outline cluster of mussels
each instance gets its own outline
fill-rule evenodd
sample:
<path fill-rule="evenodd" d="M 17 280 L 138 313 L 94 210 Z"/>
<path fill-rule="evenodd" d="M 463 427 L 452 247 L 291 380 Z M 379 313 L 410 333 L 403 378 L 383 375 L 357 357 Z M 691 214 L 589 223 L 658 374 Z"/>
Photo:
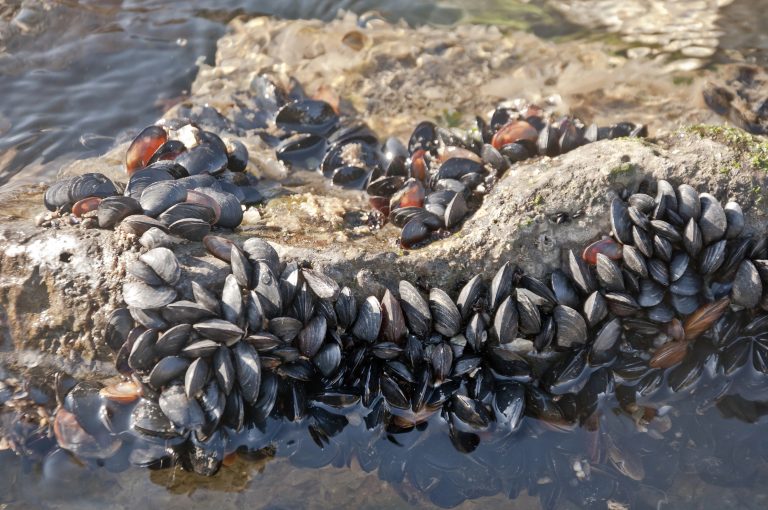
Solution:
<path fill-rule="evenodd" d="M 366 124 L 353 121 L 343 126 L 333 106 L 325 101 L 309 98 L 296 84 L 291 91 L 285 91 L 264 77 L 258 77 L 257 82 L 260 119 L 264 125 L 273 123 L 278 132 L 262 136 L 275 147 L 278 159 L 293 167 L 319 171 L 336 186 L 366 189 L 374 215 L 373 226 L 379 226 L 386 220 L 403 229 L 400 240 L 402 247 L 410 248 L 431 238 L 444 236 L 464 219 L 472 207 L 491 187 L 498 177 L 514 163 L 536 156 L 555 156 L 595 141 L 623 137 L 643 137 L 647 135 L 647 127 L 625 122 L 606 127 L 588 126 L 577 118 L 566 116 L 556 119 L 540 107 L 521 101 L 504 104 L 493 111 L 488 121 L 478 116 L 471 130 L 440 127 L 429 121 L 419 123 L 410 136 L 407 147 L 397 138 L 391 136 L 382 144 Z"/>
<path fill-rule="evenodd" d="M 210 253 L 231 265 L 220 294 L 192 282 L 193 300 L 178 300 L 174 286 L 183 271 L 171 250 L 159 246 L 141 254 L 142 271 L 131 271 L 144 281 L 124 284 L 125 307 L 112 312 L 104 337 L 116 353 L 116 367 L 127 379 L 113 386 L 82 382 L 63 391 L 53 428 L 60 446 L 84 458 L 114 458 L 120 451 L 133 465 L 159 467 L 178 463 L 200 474 L 215 474 L 227 455 L 239 449 L 252 451 L 278 443 L 305 465 L 344 464 L 333 438 L 353 422 L 372 441 L 350 448 L 362 466 L 378 467 L 383 479 L 395 468 L 401 480 L 408 466 L 371 459 L 371 445 L 380 435 L 430 427 L 443 431 L 458 452 L 472 453 L 485 442 L 504 452 L 525 433 L 540 434 L 542 429 L 568 431 L 601 419 L 600 402 L 609 397 L 618 399 L 624 409 L 644 409 L 652 418 L 670 402 L 693 395 L 710 403 L 744 388 L 765 393 L 768 368 L 768 303 L 763 287 L 768 280 L 768 239 L 744 231 L 745 219 L 737 203 L 720 204 L 714 197 L 683 184 L 675 190 L 667 181 L 658 181 L 656 197 L 643 193 L 614 199 L 609 210 L 613 234 L 586 247 L 581 254 L 568 251 L 564 266 L 541 281 L 505 263 L 488 283 L 477 274 L 464 285 L 455 300 L 440 288 L 422 289 L 402 280 L 397 290 L 359 300 L 351 290 L 310 267 L 280 260 L 272 245 L 255 237 L 240 245 L 210 234 L 203 242 Z M 621 448 L 609 441 L 605 454 L 619 472 L 638 480 L 637 467 L 616 453 Z M 484 493 L 471 481 L 453 486 L 445 507 Z M 420 484 L 447 482 L 421 464 L 412 466 Z"/>
<path fill-rule="evenodd" d="M 153 227 L 189 240 L 199 241 L 211 231 L 211 227 L 234 228 L 241 223 L 243 216 L 242 206 L 252 205 L 262 200 L 255 177 L 245 172 L 248 162 L 248 149 L 238 140 L 223 139 L 213 132 L 205 130 L 185 119 L 173 119 L 162 125 L 152 125 L 141 131 L 130 145 L 126 153 L 125 168 L 128 178 L 127 184 L 115 183 L 101 173 L 90 173 L 57 181 L 46 190 L 44 201 L 46 208 L 57 213 L 71 213 L 72 221 L 81 221 L 86 225 L 108 229 L 120 224 L 130 232 L 140 235 Z M 53 218 L 46 218 L 43 224 L 53 223 Z"/>

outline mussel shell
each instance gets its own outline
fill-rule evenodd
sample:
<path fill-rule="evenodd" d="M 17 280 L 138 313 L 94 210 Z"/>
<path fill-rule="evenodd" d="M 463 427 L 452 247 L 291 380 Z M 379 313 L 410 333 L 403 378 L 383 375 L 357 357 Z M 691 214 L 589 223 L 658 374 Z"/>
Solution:
<path fill-rule="evenodd" d="M 178 356 L 168 356 L 161 359 L 154 367 L 151 371 L 149 377 L 149 384 L 156 389 L 160 389 L 186 372 L 190 362 L 188 359 Z"/>
<path fill-rule="evenodd" d="M 340 346 L 334 342 L 324 344 L 313 358 L 313 362 L 325 377 L 329 377 L 333 375 L 340 366 L 342 359 L 342 352 Z"/>
<path fill-rule="evenodd" d="M 185 395 L 184 386 L 178 385 L 167 387 L 161 394 L 158 403 L 162 411 L 177 428 L 184 430 L 192 430 L 200 428 L 205 424 L 205 417 L 196 399 L 190 399 Z"/>
<path fill-rule="evenodd" d="M 334 185 L 337 186 L 350 189 L 361 189 L 365 184 L 370 173 L 369 169 L 354 165 L 345 165 L 335 169 L 332 174 L 331 180 Z"/>
<path fill-rule="evenodd" d="M 213 311 L 205 305 L 195 302 L 180 300 L 169 304 L 162 310 L 163 317 L 170 323 L 195 323 L 218 315 L 218 311 Z M 218 307 L 218 299 L 216 303 Z"/>
<path fill-rule="evenodd" d="M 214 354 L 211 367 L 219 388 L 227 396 L 232 390 L 236 381 L 235 369 L 232 360 L 231 350 L 225 346 L 221 346 Z"/>
<path fill-rule="evenodd" d="M 187 173 L 191 176 L 203 174 L 216 174 L 226 169 L 228 164 L 228 156 L 224 147 L 213 143 L 201 143 L 178 156 L 174 162 L 186 169 Z"/>
<path fill-rule="evenodd" d="M 408 249 L 412 248 L 417 244 L 429 238 L 429 229 L 423 222 L 418 219 L 413 219 L 404 224 L 400 237 L 400 243 L 402 247 Z"/>
<path fill-rule="evenodd" d="M 245 252 L 252 263 L 259 262 L 265 262 L 275 275 L 280 274 L 280 260 L 276 250 L 269 242 L 257 237 L 249 237 L 244 243 L 242 247 L 243 252 Z"/>
<path fill-rule="evenodd" d="M 139 260 L 134 260 L 126 263 L 126 272 L 130 275 L 140 280 L 149 285 L 163 285 L 164 282 L 150 266 Z"/>
<path fill-rule="evenodd" d="M 104 198 L 101 202 L 97 210 L 97 217 L 100 228 L 112 228 L 119 223 L 125 218 L 131 215 L 142 213 L 142 208 L 138 201 L 133 198 L 124 196 L 115 196 Z"/>
<path fill-rule="evenodd" d="M 512 296 L 507 296 L 497 308 L 494 318 L 494 325 L 493 330 L 500 344 L 506 344 L 512 342 L 517 336 L 519 325 L 519 316 L 516 302 Z"/>
<path fill-rule="evenodd" d="M 445 209 L 445 216 L 444 214 L 446 228 L 451 228 L 455 226 L 466 216 L 469 211 L 463 193 L 456 193 Z"/>
<path fill-rule="evenodd" d="M 162 229 L 157 227 L 150 227 L 139 237 L 139 244 L 143 247 L 149 250 L 159 247 L 170 247 L 176 244 L 177 240 Z"/>
<path fill-rule="evenodd" d="M 222 318 L 236 325 L 243 326 L 244 310 L 244 305 L 240 285 L 236 277 L 232 274 L 228 274 L 225 280 L 221 295 L 221 306 Z"/>
<path fill-rule="evenodd" d="M 117 308 L 111 312 L 107 319 L 107 324 L 104 333 L 104 338 L 108 346 L 116 353 L 127 339 L 130 332 L 134 325 L 134 321 L 128 308 Z"/>
<path fill-rule="evenodd" d="M 409 139 L 408 146 L 408 152 L 412 154 L 419 149 L 423 149 L 427 151 L 431 151 L 437 149 L 437 126 L 433 123 L 429 121 L 421 121 L 414 129 Z"/>
<path fill-rule="evenodd" d="M 146 371 L 151 369 L 157 356 L 155 346 L 158 336 L 158 331 L 153 329 L 149 329 L 140 334 L 133 344 L 130 351 L 128 359 L 128 364 L 132 369 Z"/>
<path fill-rule="evenodd" d="M 111 196 L 118 195 L 118 191 L 112 181 L 104 175 L 99 173 L 86 173 L 76 178 L 68 184 L 68 193 L 69 203 L 74 204 L 79 201 L 86 198 L 91 197 L 105 198 Z"/>
<path fill-rule="evenodd" d="M 760 301 L 763 291 L 763 286 L 758 272 L 754 264 L 748 260 L 744 260 L 739 267 L 734 278 L 731 296 L 733 303 L 748 308 L 755 308 Z"/>
<path fill-rule="evenodd" d="M 189 358 L 197 358 L 211 356 L 219 348 L 221 344 L 212 340 L 203 339 L 193 342 L 189 344 L 182 349 L 182 355 L 183 355 Z"/>
<path fill-rule="evenodd" d="M 176 299 L 177 293 L 173 288 L 164 286 L 153 287 L 140 282 L 128 282 L 123 285 L 123 299 L 128 306 L 144 309 L 154 309 L 161 308 L 171 303 Z"/>
<path fill-rule="evenodd" d="M 48 210 L 55 211 L 60 208 L 69 208 L 74 203 L 70 201 L 69 194 L 69 189 L 72 184 L 78 177 L 72 177 L 61 180 L 54 183 L 45 191 L 44 198 L 44 204 Z"/>
<path fill-rule="evenodd" d="M 305 268 L 301 270 L 301 275 L 307 283 L 312 291 L 318 298 L 332 301 L 336 301 L 339 295 L 340 289 L 337 283 L 331 278 L 320 272 Z"/>
<path fill-rule="evenodd" d="M 257 402 L 261 383 L 261 367 L 258 353 L 253 347 L 245 342 L 239 342 L 232 348 L 234 356 L 237 380 L 242 397 L 245 402 L 253 404 Z"/>
<path fill-rule="evenodd" d="M 461 316 L 458 309 L 447 293 L 437 288 L 430 289 L 429 302 L 429 306 L 433 322 L 434 329 L 439 333 L 448 337 L 452 337 L 459 333 L 461 325 Z"/>
<path fill-rule="evenodd" d="M 717 199 L 713 196 L 707 193 L 700 194 L 701 212 L 701 216 L 698 222 L 701 232 L 703 244 L 708 245 L 721 239 L 725 234 L 728 226 L 726 214 L 723 208 Z"/>
<path fill-rule="evenodd" d="M 632 224 L 626 204 L 620 198 L 614 198 L 610 207 L 610 218 L 613 236 L 623 244 L 632 244 Z"/>
<path fill-rule="evenodd" d="M 230 193 L 210 188 L 198 188 L 197 191 L 211 197 L 219 204 L 221 212 L 219 219 L 216 225 L 220 226 L 224 228 L 229 228 L 233 229 L 241 223 L 243 218 L 243 212 L 239 201 L 235 196 Z"/>
<path fill-rule="evenodd" d="M 182 274 L 181 268 L 175 255 L 172 251 L 167 248 L 155 248 L 139 256 L 139 260 L 148 266 L 166 283 L 172 286 L 178 283 Z M 147 308 L 156 308 L 154 307 L 144 307 Z"/>
<path fill-rule="evenodd" d="M 240 140 L 224 138 L 223 141 L 226 147 L 228 161 L 227 168 L 233 172 L 244 172 L 247 166 L 249 160 L 249 156 L 247 148 Z"/>
<path fill-rule="evenodd" d="M 191 324 L 182 323 L 168 329 L 160 336 L 155 344 L 155 351 L 159 357 L 173 356 L 179 353 L 186 344 L 189 338 L 192 328 Z"/>
<path fill-rule="evenodd" d="M 120 224 L 121 229 L 138 236 L 143 236 L 149 229 L 156 228 L 167 234 L 167 228 L 162 223 L 155 219 L 141 214 L 135 214 L 126 217 Z"/>
<path fill-rule="evenodd" d="M 608 311 L 606 302 L 602 294 L 596 291 L 588 296 L 584 303 L 584 315 L 590 327 L 593 327 L 600 323 L 606 316 Z"/>
<path fill-rule="evenodd" d="M 244 332 L 242 329 L 228 321 L 219 319 L 211 319 L 197 323 L 193 325 L 194 330 L 204 338 L 230 345 L 233 343 L 239 343 L 238 340 L 243 337 Z"/>
<path fill-rule="evenodd" d="M 557 327 L 557 332 L 556 334 L 557 342 L 560 347 L 567 348 L 577 344 L 584 344 L 587 340 L 587 327 L 584 318 L 574 309 L 563 305 L 559 305 L 555 307 L 553 314 Z"/>
<path fill-rule="evenodd" d="M 163 412 L 158 403 L 142 397 L 138 402 L 131 413 L 130 428 L 148 436 L 156 437 L 166 439 L 172 439 L 178 435 L 172 423 Z"/>
<path fill-rule="evenodd" d="M 355 321 L 357 314 L 357 306 L 355 297 L 350 288 L 344 286 L 340 292 L 334 308 L 337 316 L 338 324 L 342 329 L 348 329 Z"/>
<path fill-rule="evenodd" d="M 282 309 L 282 302 L 279 284 L 279 281 L 267 263 L 261 260 L 258 260 L 253 262 L 253 278 L 254 290 L 260 301 L 262 309 L 266 318 L 269 319 L 279 314 Z"/>
<path fill-rule="evenodd" d="M 211 226 L 209 222 L 198 218 L 184 218 L 176 221 L 169 226 L 169 231 L 173 234 L 188 240 L 198 242 L 203 240 L 211 231 Z"/>
<path fill-rule="evenodd" d="M 275 118 L 275 122 L 278 127 L 287 131 L 292 132 L 308 133 L 318 135 L 327 135 L 337 124 L 339 119 L 331 106 L 325 101 L 306 99 L 285 104 L 278 112 Z"/>
<path fill-rule="evenodd" d="M 383 176 L 369 183 L 365 191 L 370 195 L 373 196 L 389 197 L 401 188 L 405 182 L 405 178 L 401 176 Z"/>
<path fill-rule="evenodd" d="M 327 143 L 324 137 L 318 135 L 306 134 L 298 134 L 283 140 L 276 149 L 276 154 L 278 159 L 294 167 L 313 170 L 319 167 L 326 151 Z"/>
<path fill-rule="evenodd" d="M 197 203 L 184 202 L 182 203 L 177 203 L 164 210 L 158 217 L 159 221 L 168 226 L 182 219 L 199 219 L 213 225 L 216 221 L 215 211 L 211 208 L 205 205 L 201 205 Z M 204 194 L 193 192 L 195 195 L 205 197 L 218 207 L 217 203 Z M 189 192 L 187 192 L 187 200 L 189 197 Z"/>
<path fill-rule="evenodd" d="M 125 163 L 126 171 L 130 176 L 135 171 L 140 169 L 148 165 L 152 157 L 168 139 L 167 133 L 161 126 L 153 125 L 143 129 L 134 139 L 126 152 L 126 159 Z"/>
<path fill-rule="evenodd" d="M 157 168 L 149 167 L 139 170 L 132 174 L 124 191 L 124 196 L 130 197 L 139 200 L 143 192 L 149 185 L 163 181 L 173 181 L 174 177 L 166 170 Z"/>
<path fill-rule="evenodd" d="M 725 235 L 726 239 L 733 239 L 739 236 L 745 225 L 745 218 L 742 210 L 739 204 L 735 202 L 729 202 L 725 205 L 724 210 L 727 221 L 727 229 Z"/>
<path fill-rule="evenodd" d="M 187 196 L 187 189 L 174 181 L 160 181 L 148 185 L 142 192 L 139 201 L 144 211 L 147 216 L 156 217 L 164 211 L 177 204 L 186 200 Z"/>
<path fill-rule="evenodd" d="M 378 337 L 380 332 L 382 321 L 382 312 L 380 302 L 373 296 L 369 296 L 363 303 L 358 311 L 357 318 L 352 330 L 354 335 L 364 341 L 372 344 Z"/>

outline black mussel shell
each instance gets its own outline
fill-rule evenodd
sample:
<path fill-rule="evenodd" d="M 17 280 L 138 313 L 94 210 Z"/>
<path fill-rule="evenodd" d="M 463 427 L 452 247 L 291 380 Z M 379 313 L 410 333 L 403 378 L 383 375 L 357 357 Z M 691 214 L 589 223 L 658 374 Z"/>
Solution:
<path fill-rule="evenodd" d="M 228 164 L 228 159 L 225 147 L 210 143 L 202 143 L 177 157 L 175 162 L 183 167 L 190 176 L 204 174 L 216 174 L 226 169 Z"/>
<path fill-rule="evenodd" d="M 131 215 L 143 213 L 142 208 L 138 201 L 133 198 L 124 196 L 115 196 L 113 197 L 108 197 L 102 200 L 97 210 L 97 217 L 100 228 L 112 228 L 119 223 L 125 218 Z"/>
<path fill-rule="evenodd" d="M 85 198 L 92 197 L 106 198 L 111 196 L 118 195 L 118 191 L 112 181 L 102 174 L 98 173 L 87 173 L 75 179 L 69 183 L 68 192 L 69 203 L 73 204 Z"/>
<path fill-rule="evenodd" d="M 44 204 L 48 210 L 55 211 L 60 208 L 64 208 L 68 209 L 74 203 L 70 201 L 69 192 L 70 186 L 78 178 L 74 177 L 55 182 L 47 189 L 44 195 Z"/>
<path fill-rule="evenodd" d="M 326 139 L 321 136 L 312 134 L 297 134 L 282 141 L 276 149 L 278 159 L 295 167 L 309 170 L 313 170 L 319 167 L 323 159 L 326 149 L 327 144 Z"/>
<path fill-rule="evenodd" d="M 291 132 L 307 133 L 317 135 L 327 135 L 337 124 L 339 119 L 331 106 L 324 101 L 305 99 L 289 103 L 282 107 L 275 117 L 275 122 L 278 127 L 284 130 Z"/>

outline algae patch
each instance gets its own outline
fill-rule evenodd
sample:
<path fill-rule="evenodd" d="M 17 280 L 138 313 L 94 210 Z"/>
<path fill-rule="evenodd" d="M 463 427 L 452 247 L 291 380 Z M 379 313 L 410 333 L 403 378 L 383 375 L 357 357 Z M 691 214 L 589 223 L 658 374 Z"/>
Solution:
<path fill-rule="evenodd" d="M 685 129 L 687 131 L 703 138 L 707 138 L 727 144 L 743 152 L 746 159 L 753 168 L 768 173 L 768 141 L 762 137 L 752 135 L 740 129 L 734 127 L 710 125 L 695 125 Z"/>

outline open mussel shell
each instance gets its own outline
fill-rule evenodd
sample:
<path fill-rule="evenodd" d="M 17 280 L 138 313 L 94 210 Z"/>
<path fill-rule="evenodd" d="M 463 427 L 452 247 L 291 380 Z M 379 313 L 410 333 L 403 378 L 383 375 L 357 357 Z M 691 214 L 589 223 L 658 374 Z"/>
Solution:
<path fill-rule="evenodd" d="M 94 211 L 96 211 L 102 199 L 97 197 L 89 197 L 80 200 L 72 205 L 72 215 L 76 217 L 82 217 L 88 213 Z"/>

